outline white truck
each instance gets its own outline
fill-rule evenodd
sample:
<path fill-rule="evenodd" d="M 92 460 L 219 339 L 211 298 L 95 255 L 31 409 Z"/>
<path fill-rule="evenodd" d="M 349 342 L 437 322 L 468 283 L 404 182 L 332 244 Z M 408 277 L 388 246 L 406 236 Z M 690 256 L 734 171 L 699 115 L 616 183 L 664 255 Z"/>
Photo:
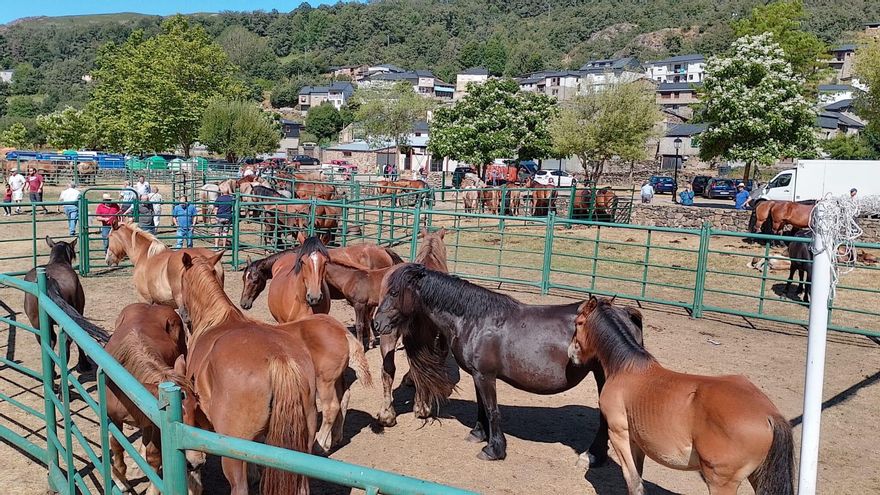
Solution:
<path fill-rule="evenodd" d="M 880 161 L 858 160 L 798 160 L 794 168 L 780 172 L 767 184 L 759 192 L 753 199 L 754 203 L 764 200 L 802 201 L 819 200 L 827 195 L 836 196 L 848 195 L 851 189 L 856 188 L 859 196 L 880 195 Z"/>

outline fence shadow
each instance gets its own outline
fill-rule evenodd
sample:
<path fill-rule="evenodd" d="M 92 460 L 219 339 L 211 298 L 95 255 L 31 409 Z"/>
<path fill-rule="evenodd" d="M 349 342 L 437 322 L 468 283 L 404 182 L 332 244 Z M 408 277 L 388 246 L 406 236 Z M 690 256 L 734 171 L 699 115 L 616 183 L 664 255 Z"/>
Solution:
<path fill-rule="evenodd" d="M 822 403 L 822 411 L 846 402 L 860 390 L 880 382 L 880 370 L 844 390 L 832 397 Z M 802 424 L 804 416 L 800 415 L 791 420 L 790 422 L 792 426 L 798 426 Z"/>

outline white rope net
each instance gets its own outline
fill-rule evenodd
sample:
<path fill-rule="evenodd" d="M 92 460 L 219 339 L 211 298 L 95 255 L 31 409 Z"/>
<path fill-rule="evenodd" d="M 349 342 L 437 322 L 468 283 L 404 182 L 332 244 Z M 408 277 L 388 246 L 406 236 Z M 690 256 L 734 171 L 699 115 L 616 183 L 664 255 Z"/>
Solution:
<path fill-rule="evenodd" d="M 811 214 L 811 229 L 814 235 L 821 237 L 824 248 L 824 253 L 814 253 L 814 255 L 824 255 L 829 257 L 832 270 L 831 292 L 829 296 L 833 299 L 840 274 L 851 271 L 857 258 L 856 250 L 853 243 L 864 233 L 858 223 L 860 215 L 880 214 L 880 196 L 875 195 L 862 197 L 828 197 L 817 202 Z"/>

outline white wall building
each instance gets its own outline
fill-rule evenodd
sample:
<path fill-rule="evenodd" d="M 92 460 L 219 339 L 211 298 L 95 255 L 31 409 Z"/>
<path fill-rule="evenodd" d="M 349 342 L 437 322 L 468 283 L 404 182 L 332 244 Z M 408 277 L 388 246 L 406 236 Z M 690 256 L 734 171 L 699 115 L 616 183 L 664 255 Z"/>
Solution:
<path fill-rule="evenodd" d="M 703 81 L 705 73 L 705 56 L 697 54 L 683 55 L 657 61 L 644 63 L 645 69 L 645 75 L 649 78 L 659 83 L 678 83 L 682 82 L 697 83 Z"/>
<path fill-rule="evenodd" d="M 467 93 L 467 84 L 484 84 L 489 78 L 489 73 L 487 69 L 483 67 L 474 67 L 463 71 L 456 76 L 456 83 L 454 95 L 454 99 L 459 99 Z"/>

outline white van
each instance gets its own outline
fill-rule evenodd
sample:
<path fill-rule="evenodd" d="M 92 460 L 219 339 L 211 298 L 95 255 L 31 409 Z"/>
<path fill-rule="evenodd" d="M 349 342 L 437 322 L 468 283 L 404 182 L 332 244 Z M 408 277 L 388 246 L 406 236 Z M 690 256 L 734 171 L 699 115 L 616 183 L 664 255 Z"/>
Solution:
<path fill-rule="evenodd" d="M 799 201 L 819 200 L 827 195 L 836 196 L 848 195 L 851 188 L 857 188 L 859 196 L 880 195 L 880 161 L 858 160 L 798 160 L 795 168 L 780 172 L 766 185 L 761 190 L 754 201 L 768 200 Z"/>

